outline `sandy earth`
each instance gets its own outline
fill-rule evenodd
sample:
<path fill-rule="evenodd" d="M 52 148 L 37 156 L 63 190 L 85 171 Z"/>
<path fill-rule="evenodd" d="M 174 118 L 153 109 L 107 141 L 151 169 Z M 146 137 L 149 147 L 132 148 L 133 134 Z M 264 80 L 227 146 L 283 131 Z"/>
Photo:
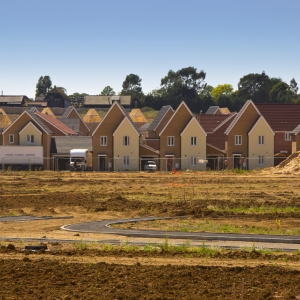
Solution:
<path fill-rule="evenodd" d="M 233 299 L 233 284 L 236 284 L 236 300 L 241 292 L 242 279 L 244 278 L 244 299 L 274 299 L 275 291 L 283 299 L 296 299 L 300 294 L 300 261 L 297 254 L 265 253 L 251 250 L 218 252 L 206 255 L 186 252 L 162 251 L 147 252 L 140 249 L 127 249 L 123 246 L 108 250 L 96 243 L 84 244 L 85 250 L 81 250 L 85 239 L 96 240 L 121 240 L 126 245 L 127 237 L 110 235 L 82 233 L 78 236 L 75 232 L 62 231 L 60 227 L 67 224 L 97 220 L 146 216 L 177 216 L 188 215 L 196 220 L 209 219 L 219 223 L 229 221 L 235 224 L 253 224 L 258 223 L 262 226 L 276 226 L 276 220 L 280 219 L 282 228 L 299 228 L 300 190 L 300 180 L 287 163 L 278 173 L 275 169 L 267 170 L 262 173 L 241 174 L 229 173 L 180 173 L 176 174 L 118 173 L 74 173 L 34 172 L 4 173 L 0 174 L 0 216 L 28 214 L 38 216 L 52 215 L 57 216 L 73 215 L 74 219 L 64 219 L 8 223 L 0 223 L 0 236 L 17 237 L 76 239 L 78 243 L 47 243 L 50 251 L 37 253 L 24 251 L 25 242 L 1 242 L 0 261 L 0 299 L 199 299 Z M 262 206 L 266 209 L 261 213 L 250 212 L 244 213 L 243 209 Z M 273 212 L 272 207 L 280 207 L 280 212 Z M 234 212 L 229 208 L 243 208 Z"/>

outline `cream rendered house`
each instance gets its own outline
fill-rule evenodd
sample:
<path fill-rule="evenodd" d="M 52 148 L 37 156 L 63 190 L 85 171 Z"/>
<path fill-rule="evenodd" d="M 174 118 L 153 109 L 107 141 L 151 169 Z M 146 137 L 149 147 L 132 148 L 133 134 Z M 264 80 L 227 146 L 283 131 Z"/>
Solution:
<path fill-rule="evenodd" d="M 260 168 L 274 167 L 274 138 L 275 134 L 263 116 L 260 116 L 248 134 L 248 143 L 249 147 L 248 152 L 249 156 L 248 166 L 250 170 Z"/>
<path fill-rule="evenodd" d="M 114 163 L 113 167 L 115 171 L 135 171 L 139 170 L 139 134 L 133 124 L 126 115 L 113 134 L 113 145 Z"/>
<path fill-rule="evenodd" d="M 31 121 L 27 123 L 27 125 L 22 128 L 19 132 L 19 145 L 28 146 L 41 146 L 42 144 L 42 133 Z"/>
<path fill-rule="evenodd" d="M 189 122 L 181 134 L 181 168 L 184 170 L 188 169 L 193 170 L 206 170 L 206 165 L 205 161 L 206 159 L 206 136 L 208 136 L 194 116 Z"/>

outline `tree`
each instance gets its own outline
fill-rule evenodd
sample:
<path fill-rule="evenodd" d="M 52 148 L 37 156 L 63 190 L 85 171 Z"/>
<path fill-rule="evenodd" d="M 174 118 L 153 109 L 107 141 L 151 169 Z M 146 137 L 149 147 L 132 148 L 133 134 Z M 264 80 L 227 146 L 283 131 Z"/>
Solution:
<path fill-rule="evenodd" d="M 89 95 L 85 93 L 81 93 L 81 94 L 77 92 L 76 92 L 71 95 L 69 95 L 70 100 L 73 106 L 76 107 L 82 107 L 84 102 L 84 96 Z"/>
<path fill-rule="evenodd" d="M 37 84 L 36 85 L 36 94 L 34 95 L 38 96 L 43 93 L 45 96 L 52 87 L 52 82 L 50 78 L 50 76 L 41 76 L 39 79 Z"/>
<path fill-rule="evenodd" d="M 63 93 L 67 94 L 67 92 L 66 88 L 58 86 L 54 86 L 54 88 L 61 90 Z"/>
<path fill-rule="evenodd" d="M 293 98 L 297 98 L 298 92 L 298 88 L 297 83 L 294 78 L 290 81 L 290 91 L 292 92 L 293 96 Z"/>
<path fill-rule="evenodd" d="M 142 91 L 141 82 L 142 80 L 138 75 L 134 74 L 130 74 L 126 76 L 125 80 L 122 85 L 123 88 L 121 92 L 121 95 L 131 95 L 131 100 L 133 104 L 138 103 L 139 103 L 141 107 L 144 103 L 144 95 Z"/>
<path fill-rule="evenodd" d="M 106 86 L 102 91 L 100 94 L 101 95 L 108 96 L 115 95 L 115 92 L 112 87 L 108 86 Z"/>
<path fill-rule="evenodd" d="M 161 89 L 163 93 L 167 103 L 177 107 L 181 101 L 185 101 L 192 111 L 196 111 L 200 108 L 199 101 L 199 93 L 205 88 L 206 84 L 204 81 L 206 74 L 203 70 L 197 72 L 197 69 L 193 67 L 186 67 L 188 68 L 183 68 L 175 72 L 171 69 L 165 77 L 161 79 Z"/>
<path fill-rule="evenodd" d="M 221 84 L 212 89 L 211 94 L 213 99 L 216 104 L 218 104 L 218 102 L 221 96 L 222 96 L 223 99 L 225 99 L 225 97 L 230 98 L 231 95 L 233 91 L 233 89 L 232 85 L 228 84 Z"/>
<path fill-rule="evenodd" d="M 127 75 L 125 80 L 122 85 L 123 88 L 121 93 L 124 95 L 131 95 L 134 93 L 142 93 L 141 82 L 142 80 L 138 75 L 134 74 L 131 74 Z"/>
<path fill-rule="evenodd" d="M 287 83 L 283 82 L 279 82 L 273 87 L 270 93 L 271 102 L 274 103 L 289 103 L 291 102 L 293 97 L 293 93 L 291 92 L 290 87 Z"/>

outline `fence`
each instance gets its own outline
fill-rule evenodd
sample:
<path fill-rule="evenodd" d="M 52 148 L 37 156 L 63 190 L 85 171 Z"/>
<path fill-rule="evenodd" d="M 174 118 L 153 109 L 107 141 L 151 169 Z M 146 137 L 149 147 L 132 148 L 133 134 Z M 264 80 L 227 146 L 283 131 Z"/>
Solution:
<path fill-rule="evenodd" d="M 150 160 L 155 162 L 157 166 L 157 171 L 161 171 L 174 172 L 175 170 L 208 171 L 215 171 L 235 169 L 251 170 L 261 168 L 274 167 L 274 160 L 277 164 L 279 163 L 278 158 L 272 157 L 262 157 L 250 158 L 237 156 L 229 157 L 206 157 L 208 158 L 198 157 L 176 158 L 171 156 L 163 158 L 146 157 L 136 158 L 128 156 L 109 158 L 104 155 L 102 155 L 92 157 L 92 171 L 143 171 L 145 163 Z M 70 171 L 70 159 L 68 155 L 57 155 L 50 158 L 41 157 L 23 158 L 2 158 L 0 167 L 2 171 L 7 170 L 41 170 L 45 169 L 57 171 Z"/>

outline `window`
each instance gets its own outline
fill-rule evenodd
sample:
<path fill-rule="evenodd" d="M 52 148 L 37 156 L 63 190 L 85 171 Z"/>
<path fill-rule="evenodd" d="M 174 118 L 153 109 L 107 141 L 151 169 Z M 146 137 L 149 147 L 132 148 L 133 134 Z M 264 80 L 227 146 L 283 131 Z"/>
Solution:
<path fill-rule="evenodd" d="M 10 134 L 9 137 L 9 142 L 10 144 L 14 143 L 14 134 Z"/>
<path fill-rule="evenodd" d="M 197 164 L 197 162 L 196 157 L 191 157 L 191 166 L 196 166 Z"/>
<path fill-rule="evenodd" d="M 235 145 L 242 145 L 242 136 L 240 135 L 235 135 Z"/>
<path fill-rule="evenodd" d="M 124 156 L 123 160 L 124 158 L 123 164 L 127 166 L 129 166 L 129 156 Z"/>
<path fill-rule="evenodd" d="M 130 137 L 128 136 L 124 136 L 123 139 L 123 145 L 128 146 L 130 142 L 130 138 L 129 140 Z"/>
<path fill-rule="evenodd" d="M 174 146 L 174 136 L 168 136 L 167 140 L 168 144 L 168 146 Z"/>
<path fill-rule="evenodd" d="M 259 165 L 264 165 L 264 156 L 259 156 Z"/>
<path fill-rule="evenodd" d="M 100 136 L 100 146 L 107 146 L 107 136 Z"/>
<path fill-rule="evenodd" d="M 285 132 L 285 140 L 287 141 L 291 140 L 291 133 L 287 132 Z"/>
<path fill-rule="evenodd" d="M 259 136 L 258 139 L 258 144 L 260 145 L 264 145 L 264 136 Z"/>
<path fill-rule="evenodd" d="M 27 135 L 27 144 L 33 144 L 34 142 L 34 135 Z"/>
<path fill-rule="evenodd" d="M 192 137 L 191 138 L 191 146 L 196 146 L 196 137 L 194 136 Z"/>

